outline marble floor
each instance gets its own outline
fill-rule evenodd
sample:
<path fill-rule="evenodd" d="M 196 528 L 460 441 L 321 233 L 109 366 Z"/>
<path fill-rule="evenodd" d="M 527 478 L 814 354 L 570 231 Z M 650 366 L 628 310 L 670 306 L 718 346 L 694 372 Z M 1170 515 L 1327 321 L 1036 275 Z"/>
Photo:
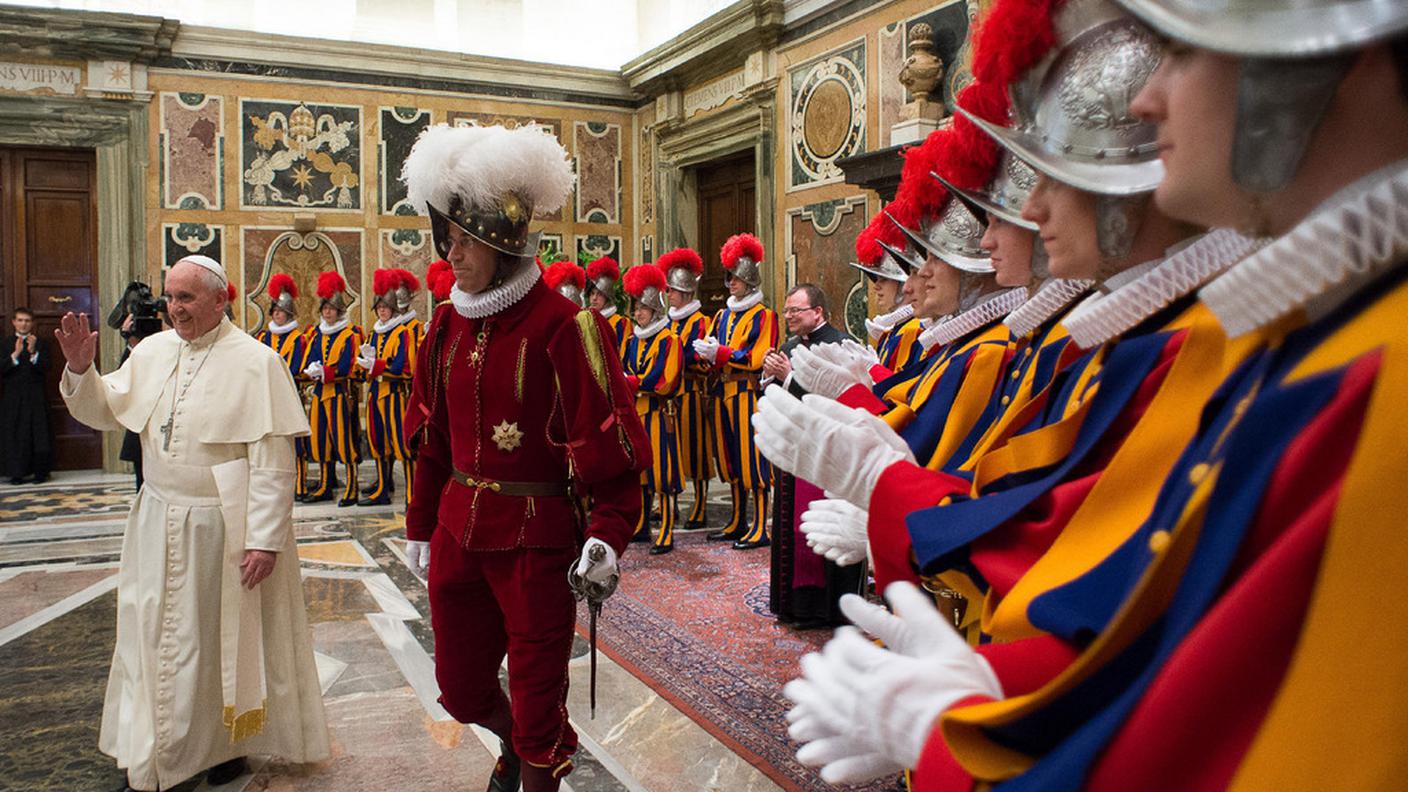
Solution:
<path fill-rule="evenodd" d="M 481 790 L 497 753 L 497 739 L 453 721 L 437 703 L 425 585 L 405 564 L 402 511 L 399 507 L 338 508 L 330 503 L 295 508 L 299 555 L 316 655 L 333 742 L 333 759 L 308 768 L 259 758 L 246 775 L 219 790 Z M 132 496 L 131 476 L 66 473 L 43 485 L 0 488 L 0 719 L 5 737 L 0 753 L 0 789 L 51 790 L 116 790 L 124 776 L 96 747 L 101 700 L 113 641 L 116 571 L 126 508 Z M 580 637 L 574 652 L 569 710 L 583 745 L 565 789 L 592 792 L 623 790 L 772 790 L 780 786 L 603 653 L 598 656 L 598 707 L 594 718 L 588 717 L 588 651 Z M 759 580 L 767 580 L 767 554 L 755 551 Z M 176 787 L 181 791 L 212 789 L 196 779 Z M 710 510 L 726 513 L 727 506 L 711 497 Z"/>

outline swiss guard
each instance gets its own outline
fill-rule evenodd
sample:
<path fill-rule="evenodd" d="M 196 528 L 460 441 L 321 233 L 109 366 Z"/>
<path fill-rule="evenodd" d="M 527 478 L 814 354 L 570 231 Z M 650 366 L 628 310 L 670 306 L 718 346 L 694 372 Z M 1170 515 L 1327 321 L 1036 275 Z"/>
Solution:
<path fill-rule="evenodd" d="M 313 383 L 310 411 L 310 457 L 320 465 L 319 483 L 304 502 L 332 501 L 339 485 L 333 464 L 342 463 L 345 474 L 345 482 L 338 506 L 357 505 L 357 405 L 353 398 L 351 386 L 355 359 L 362 340 L 350 323 L 347 310 L 351 301 L 345 280 L 339 273 L 330 271 L 319 274 L 317 293 L 320 299 L 321 323 L 310 337 L 302 371 Z"/>
<path fill-rule="evenodd" d="M 694 504 L 682 528 L 690 530 L 708 528 L 706 511 L 708 483 L 713 474 L 713 413 L 708 380 L 712 361 L 701 361 L 693 346 L 694 341 L 709 335 L 711 324 L 708 316 L 703 313 L 697 295 L 699 280 L 703 271 L 703 260 L 697 252 L 689 248 L 678 248 L 662 255 L 655 264 L 664 274 L 668 289 L 670 328 L 680 340 L 683 352 L 682 385 L 675 399 L 676 439 L 681 461 L 681 476 L 692 481 Z"/>
<path fill-rule="evenodd" d="M 680 462 L 673 406 L 681 385 L 682 355 L 680 340 L 671 328 L 667 311 L 665 277 L 657 267 L 644 264 L 627 269 L 624 280 L 625 289 L 632 299 L 635 326 L 623 349 L 624 368 L 628 381 L 637 389 L 636 408 L 652 445 L 653 465 L 642 473 L 642 514 L 632 541 L 650 541 L 649 518 L 650 505 L 658 495 L 661 518 L 660 531 L 651 549 L 653 555 L 672 551 L 677 497 L 680 491 Z"/>
<path fill-rule="evenodd" d="M 622 351 L 632 323 L 625 317 L 620 315 L 615 301 L 616 287 L 621 278 L 619 263 L 609 257 L 601 257 L 587 264 L 586 273 L 586 298 L 588 307 L 598 312 L 606 319 L 614 334 L 618 352 Z"/>
<path fill-rule="evenodd" d="M 581 267 L 569 260 L 563 260 L 547 266 L 544 271 L 543 276 L 544 281 L 547 286 L 567 298 L 580 307 L 585 307 L 585 287 L 586 281 L 585 274 Z"/>
<path fill-rule="evenodd" d="M 294 279 L 286 273 L 275 273 L 269 280 L 267 291 L 270 301 L 270 320 L 266 328 L 256 335 L 256 339 L 278 353 L 296 379 L 300 376 L 306 348 L 307 333 L 300 331 L 295 301 L 299 292 Z M 302 502 L 307 496 L 306 477 L 310 446 L 308 437 L 295 437 L 295 500 Z"/>
<path fill-rule="evenodd" d="M 573 177 L 568 155 L 550 133 L 536 126 L 452 128 L 440 124 L 424 131 L 406 160 L 403 176 L 411 203 L 429 213 L 435 247 L 456 276 L 448 304 L 437 307 L 421 349 L 404 427 L 418 458 L 407 514 L 407 561 L 428 578 L 437 677 L 443 706 L 457 721 L 485 726 L 503 741 L 488 789 L 550 792 L 570 770 L 578 741 L 567 715 L 568 668 L 576 614 L 575 596 L 586 600 L 594 615 L 617 584 L 618 561 L 641 517 L 640 474 L 651 464 L 651 450 L 605 319 L 548 288 L 534 259 L 539 235 L 528 230 L 535 211 L 556 212 L 571 188 Z M 508 657 L 507 696 L 499 681 L 499 668 Z"/>
<path fill-rule="evenodd" d="M 361 505 L 387 505 L 394 488 L 392 472 L 394 461 L 401 460 L 408 485 L 413 480 L 414 462 L 401 427 L 416 361 L 416 353 L 419 340 L 412 303 L 413 295 L 419 288 L 419 282 L 412 273 L 403 269 L 378 269 L 373 273 L 374 308 L 377 318 L 370 340 L 360 348 L 357 361 L 368 383 L 367 418 L 367 435 L 372 456 L 377 465 L 376 482 Z"/>
<path fill-rule="evenodd" d="M 765 249 L 755 235 L 743 233 L 730 237 L 720 251 L 729 295 L 725 307 L 714 317 L 710 335 L 692 342 L 696 355 L 703 361 L 711 362 L 719 379 L 716 389 L 715 413 L 716 453 L 730 485 L 733 502 L 733 514 L 726 528 L 708 534 L 708 540 L 732 541 L 734 549 L 751 549 L 768 545 L 766 525 L 771 472 L 768 462 L 754 444 L 751 422 L 761 390 L 760 379 L 764 356 L 779 345 L 778 314 L 762 304 L 761 267 Z M 751 517 L 746 510 L 750 498 L 753 506 Z"/>

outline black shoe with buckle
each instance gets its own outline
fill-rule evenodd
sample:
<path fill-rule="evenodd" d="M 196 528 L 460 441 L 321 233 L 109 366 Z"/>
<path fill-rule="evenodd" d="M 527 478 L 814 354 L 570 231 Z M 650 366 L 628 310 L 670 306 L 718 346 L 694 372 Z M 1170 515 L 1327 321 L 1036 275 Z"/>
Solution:
<path fill-rule="evenodd" d="M 513 750 L 511 746 L 501 740 L 501 754 L 496 762 L 487 787 L 487 792 L 518 792 L 521 784 L 521 760 Z"/>
<path fill-rule="evenodd" d="M 217 765 L 207 770 L 205 781 L 209 786 L 220 786 L 232 782 L 249 771 L 245 757 L 238 757 Z"/>

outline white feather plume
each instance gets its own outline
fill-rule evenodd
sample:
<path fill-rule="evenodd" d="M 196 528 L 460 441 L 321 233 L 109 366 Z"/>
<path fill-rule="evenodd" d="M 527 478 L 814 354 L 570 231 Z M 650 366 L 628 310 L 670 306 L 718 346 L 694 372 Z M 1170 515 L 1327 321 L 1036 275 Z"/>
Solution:
<path fill-rule="evenodd" d="M 484 207 L 494 206 L 503 193 L 512 192 L 531 205 L 536 213 L 554 213 L 560 210 L 576 178 L 566 152 L 549 130 L 536 126 L 524 126 L 513 129 L 497 126 L 450 127 L 441 123 L 423 131 L 404 162 L 401 178 L 407 187 L 409 201 L 420 213 L 427 213 L 427 203 L 445 212 L 453 195 L 458 195 L 471 206 Z"/>

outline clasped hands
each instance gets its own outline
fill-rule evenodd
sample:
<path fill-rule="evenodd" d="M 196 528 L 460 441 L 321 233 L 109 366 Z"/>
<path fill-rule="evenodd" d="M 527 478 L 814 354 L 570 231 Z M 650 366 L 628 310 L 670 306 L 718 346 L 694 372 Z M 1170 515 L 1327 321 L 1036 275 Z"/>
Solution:
<path fill-rule="evenodd" d="M 829 783 L 857 783 L 915 767 L 939 716 L 959 701 L 974 696 L 1002 699 L 1002 686 L 987 661 L 976 653 L 937 610 L 930 597 L 908 581 L 892 584 L 884 593 L 894 613 L 852 594 L 841 598 L 840 609 L 857 627 L 842 627 L 820 653 L 811 653 L 801 658 L 802 676 L 786 684 L 783 692 L 795 705 L 787 714 L 790 735 L 803 744 L 796 756 L 804 765 L 821 767 L 821 778 Z M 885 643 L 883 648 L 866 639 L 857 626 Z"/>

